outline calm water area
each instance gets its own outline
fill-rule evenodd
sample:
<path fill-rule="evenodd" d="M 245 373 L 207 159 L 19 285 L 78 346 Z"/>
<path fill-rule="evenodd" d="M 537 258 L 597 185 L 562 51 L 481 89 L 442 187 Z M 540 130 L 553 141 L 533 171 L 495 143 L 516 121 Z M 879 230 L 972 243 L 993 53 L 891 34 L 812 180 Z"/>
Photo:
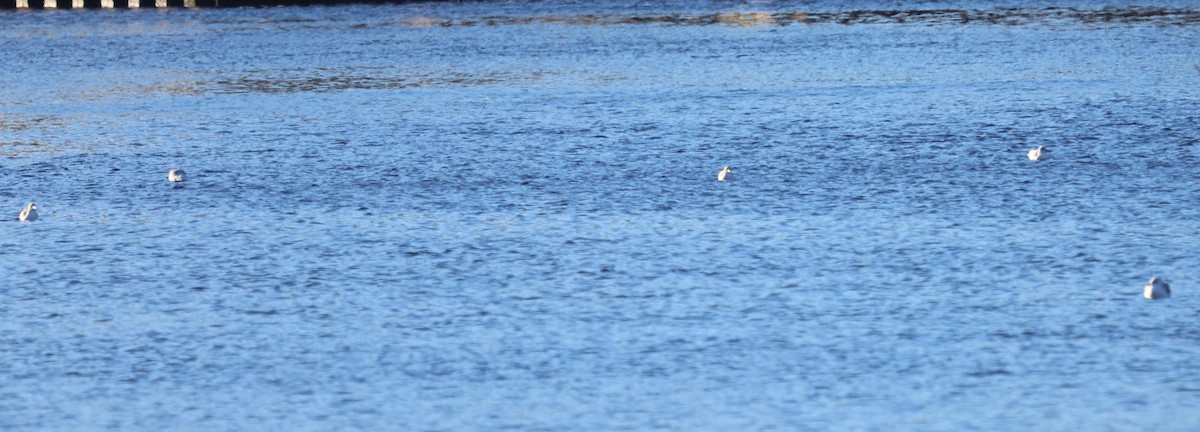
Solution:
<path fill-rule="evenodd" d="M 727 431 L 1200 430 L 1200 3 L 1186 2 L 633 1 L 521 1 L 184 10 L 0 11 L 0 431 L 527 431 L 616 430 Z M 1142 285 L 1155 274 L 1171 282 L 1173 299 L 1143 300 Z M 19 210 L 32 200 L 41 219 L 18 223 Z M 166 170 L 179 167 L 189 174 L 184 183 L 167 183 Z M 1025 152 L 1045 145 L 1047 157 L 1031 162 Z"/>

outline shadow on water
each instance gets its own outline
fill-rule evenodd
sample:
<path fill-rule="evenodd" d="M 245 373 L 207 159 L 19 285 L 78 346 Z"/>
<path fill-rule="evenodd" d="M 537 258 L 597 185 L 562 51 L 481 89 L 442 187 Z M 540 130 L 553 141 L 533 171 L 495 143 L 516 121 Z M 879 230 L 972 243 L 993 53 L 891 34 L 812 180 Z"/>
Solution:
<path fill-rule="evenodd" d="M 458 86 L 468 86 L 507 83 L 531 82 L 540 79 L 545 73 L 535 72 L 525 75 L 499 73 L 472 73 L 457 71 L 414 73 L 410 71 L 401 72 L 390 68 L 296 68 L 283 70 L 250 71 L 241 75 L 218 79 L 212 83 L 212 93 L 274 93 L 327 92 L 354 89 L 399 89 L 453 85 Z"/>

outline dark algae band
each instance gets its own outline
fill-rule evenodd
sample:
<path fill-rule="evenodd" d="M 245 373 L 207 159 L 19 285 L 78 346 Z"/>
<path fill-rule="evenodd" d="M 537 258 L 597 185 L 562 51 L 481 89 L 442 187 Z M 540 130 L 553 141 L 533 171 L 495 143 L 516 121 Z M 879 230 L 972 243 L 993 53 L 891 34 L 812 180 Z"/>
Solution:
<path fill-rule="evenodd" d="M 1112 8 L 1085 10 L 1073 8 L 1050 7 L 1037 9 L 1018 8 L 959 10 L 949 9 L 927 10 L 858 10 L 834 12 L 727 12 L 695 15 L 677 14 L 651 15 L 589 14 L 580 15 L 523 17 L 500 16 L 477 19 L 456 19 L 422 18 L 424 25 L 445 27 L 485 25 L 560 24 L 575 25 L 617 25 L 650 24 L 691 26 L 718 25 L 751 26 L 784 26 L 798 24 L 885 24 L 952 25 L 971 24 L 1014 25 L 1098 23 L 1109 24 L 1152 24 L 1168 26 L 1188 26 L 1200 23 L 1200 10 L 1148 7 Z"/>

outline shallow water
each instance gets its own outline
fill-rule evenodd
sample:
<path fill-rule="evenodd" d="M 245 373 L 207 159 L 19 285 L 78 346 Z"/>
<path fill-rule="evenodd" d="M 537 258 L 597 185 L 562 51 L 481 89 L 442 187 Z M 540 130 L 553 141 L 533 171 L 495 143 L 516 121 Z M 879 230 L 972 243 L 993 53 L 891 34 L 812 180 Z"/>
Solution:
<path fill-rule="evenodd" d="M 0 37 L 6 81 L 0 88 L 0 203 L 12 213 L 0 226 L 0 430 L 1102 430 L 1195 430 L 1200 427 L 1199 212 L 1200 38 L 1194 3 L 1168 1 L 1130 6 L 1064 2 L 955 3 L 879 2 L 855 7 L 810 2 L 470 3 L 260 9 L 1 12 Z M 1174 299 L 1143 301 L 1140 286 L 1155 273 L 1172 282 Z M 41 220 L 18 224 L 16 214 L 29 200 L 38 202 Z M 1046 160 L 1030 162 L 1024 152 L 1041 144 L 1050 149 Z M 173 166 L 189 172 L 182 187 L 165 181 Z M 714 179 L 724 164 L 734 169 L 725 183 Z"/>

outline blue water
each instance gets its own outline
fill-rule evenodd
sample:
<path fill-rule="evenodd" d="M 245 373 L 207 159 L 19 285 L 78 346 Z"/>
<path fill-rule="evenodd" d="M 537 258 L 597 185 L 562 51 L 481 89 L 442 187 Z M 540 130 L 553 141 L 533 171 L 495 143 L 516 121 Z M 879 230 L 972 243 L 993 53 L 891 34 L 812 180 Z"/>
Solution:
<path fill-rule="evenodd" d="M 209 10 L 0 11 L 0 347 L 0 430 L 405 430 L 1136 430 L 1200 430 L 1200 145 L 1200 4 L 1170 1 L 1143 4 L 1063 2 L 614 2 L 467 3 Z M 1171 281 L 1174 299 L 1144 301 L 1140 287 L 1154 274 Z M 30 200 L 39 204 L 41 220 L 18 224 L 16 214 Z M 189 172 L 181 187 L 164 178 L 173 166 Z M 1050 157 L 1030 162 L 1024 152 L 1043 144 Z M 725 183 L 714 179 L 725 164 L 734 170 Z"/>

